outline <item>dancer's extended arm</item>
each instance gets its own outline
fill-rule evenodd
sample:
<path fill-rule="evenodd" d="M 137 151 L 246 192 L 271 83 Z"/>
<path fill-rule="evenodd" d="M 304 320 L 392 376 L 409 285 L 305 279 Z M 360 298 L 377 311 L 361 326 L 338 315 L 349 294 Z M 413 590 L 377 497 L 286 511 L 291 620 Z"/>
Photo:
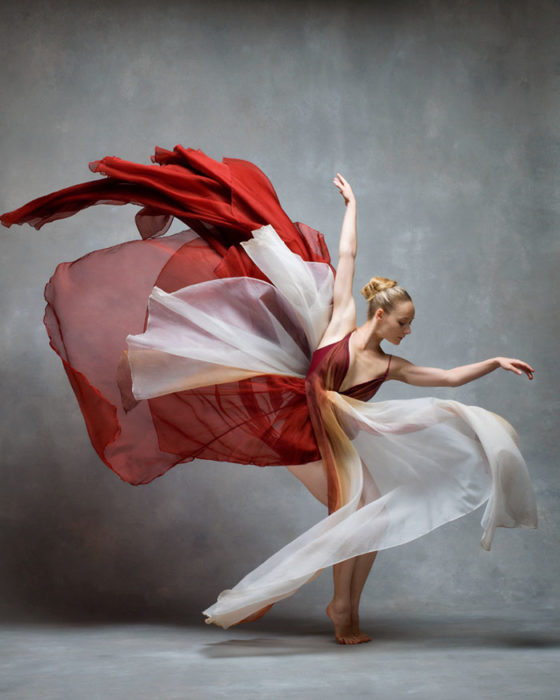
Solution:
<path fill-rule="evenodd" d="M 325 345 L 339 340 L 356 327 L 356 307 L 352 292 L 352 287 L 357 247 L 357 229 L 356 225 L 357 209 L 355 197 L 349 184 L 338 172 L 333 181 L 345 200 L 346 209 L 341 230 L 338 254 L 338 262 L 333 293 L 333 308 L 331 318 L 319 345 Z"/>
<path fill-rule="evenodd" d="M 526 363 L 517 359 L 502 357 L 491 358 L 480 362 L 448 369 L 417 366 L 400 357 L 393 357 L 389 377 L 416 386 L 440 386 L 457 387 L 479 378 L 499 368 L 514 372 L 520 375 L 525 373 L 531 381 L 535 370 Z"/>

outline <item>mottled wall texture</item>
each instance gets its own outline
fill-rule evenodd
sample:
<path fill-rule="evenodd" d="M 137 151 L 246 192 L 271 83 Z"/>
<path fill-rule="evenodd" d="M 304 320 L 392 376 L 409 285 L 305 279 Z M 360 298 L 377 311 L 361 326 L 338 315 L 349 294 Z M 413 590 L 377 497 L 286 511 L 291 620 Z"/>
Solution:
<path fill-rule="evenodd" d="M 559 4 L 553 0 L 284 1 L 87 1 L 21 0 L 0 9 L 1 167 L 0 210 L 10 210 L 36 196 L 91 178 L 87 162 L 111 154 L 148 163 L 153 147 L 196 146 L 215 158 L 238 157 L 254 161 L 269 175 L 289 216 L 323 231 L 334 252 L 345 206 L 331 181 L 338 170 L 352 183 L 358 200 L 359 246 L 355 292 L 374 273 L 395 278 L 408 288 L 418 308 L 413 332 L 399 352 L 416 364 L 449 367 L 503 354 L 525 359 L 537 369 L 534 382 L 500 370 L 458 389 L 419 389 L 389 381 L 378 396 L 382 399 L 436 395 L 486 407 L 508 418 L 518 431 L 538 497 L 540 530 L 499 530 L 489 554 L 479 547 L 481 509 L 409 545 L 379 554 L 363 602 L 369 616 L 390 610 L 544 608 L 555 605 L 560 573 L 558 553 L 558 432 L 559 250 L 560 95 Z M 16 227 L 1 231 L 1 418 L 2 605 L 7 616 L 77 616 L 187 619 L 215 600 L 215 595 L 323 515 L 323 509 L 285 469 L 199 462 L 178 466 L 148 486 L 132 487 L 120 481 L 95 455 L 59 359 L 49 348 L 42 322 L 42 291 L 57 263 L 135 237 L 134 207 L 97 207 L 40 230 Z M 269 613 L 278 617 L 321 613 L 331 588 L 329 571 Z"/>

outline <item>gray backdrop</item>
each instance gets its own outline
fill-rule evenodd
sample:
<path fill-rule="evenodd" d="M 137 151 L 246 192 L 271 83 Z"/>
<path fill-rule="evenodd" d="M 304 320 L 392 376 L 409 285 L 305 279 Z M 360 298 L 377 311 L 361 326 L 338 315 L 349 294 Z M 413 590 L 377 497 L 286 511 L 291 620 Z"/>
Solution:
<path fill-rule="evenodd" d="M 412 2 L 118 2 L 23 2 L 0 10 L 2 117 L 0 210 L 5 212 L 49 191 L 93 178 L 86 164 L 107 154 L 147 163 L 155 145 L 198 147 L 214 158 L 239 157 L 254 161 L 269 175 L 289 216 L 323 231 L 334 253 L 345 206 L 331 179 L 338 170 L 351 182 L 358 199 L 359 249 L 355 291 L 374 274 L 397 278 L 411 293 L 418 309 L 413 331 L 399 351 L 414 363 L 448 367 L 500 355 L 520 356 L 536 368 L 534 382 L 500 371 L 458 389 L 420 389 L 389 382 L 378 396 L 383 399 L 435 395 L 485 407 L 507 417 L 519 433 L 538 499 L 540 530 L 499 530 L 490 554 L 479 548 L 481 509 L 409 545 L 380 553 L 366 590 L 363 609 L 372 615 L 391 609 L 498 609 L 554 606 L 558 590 L 558 486 L 556 448 L 559 406 L 557 381 L 559 209 L 559 5 L 554 0 L 459 2 L 440 0 Z M 77 615 L 187 618 L 213 602 L 217 594 L 323 515 L 323 509 L 286 470 L 200 462 L 179 466 L 148 486 L 132 487 L 120 481 L 95 455 L 59 359 L 49 348 L 42 322 L 44 285 L 58 262 L 135 237 L 134 207 L 97 207 L 38 231 L 25 226 L 2 230 L 2 430 L 2 576 L 0 600 L 7 616 Z M 285 619 L 302 613 L 321 614 L 331 592 L 330 571 L 269 613 Z"/>

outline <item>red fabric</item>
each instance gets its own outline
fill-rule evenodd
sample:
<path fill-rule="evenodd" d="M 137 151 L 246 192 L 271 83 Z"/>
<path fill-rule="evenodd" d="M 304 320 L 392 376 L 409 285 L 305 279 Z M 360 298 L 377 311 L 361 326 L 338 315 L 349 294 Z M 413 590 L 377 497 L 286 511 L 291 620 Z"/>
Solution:
<path fill-rule="evenodd" d="M 317 460 L 321 458 L 310 420 L 306 400 L 304 379 L 275 375 L 262 375 L 251 379 L 180 392 L 148 400 L 160 447 L 163 451 L 176 454 L 184 461 L 194 457 L 262 466 L 301 464 Z"/>
<path fill-rule="evenodd" d="M 314 352 L 308 372 L 308 376 L 315 371 L 332 348 L 339 343 L 344 342 L 340 349 L 342 353 L 338 359 L 342 363 L 341 366 L 342 379 L 339 384 L 337 390 L 342 384 L 349 367 L 350 362 L 349 349 L 349 341 L 352 331 L 341 340 L 319 348 Z M 390 354 L 386 370 L 382 375 L 353 386 L 339 393 L 364 401 L 367 401 L 375 395 L 383 382 L 387 379 L 391 362 L 391 356 Z"/>
<path fill-rule="evenodd" d="M 148 297 L 155 284 L 168 293 L 192 284 L 222 277 L 246 276 L 267 279 L 246 254 L 239 242 L 249 239 L 252 230 L 270 223 L 293 251 L 310 261 L 330 262 L 323 236 L 304 224 L 291 222 L 282 209 L 269 179 L 251 162 L 235 159 L 213 160 L 201 152 L 177 146 L 172 152 L 157 148 L 153 160 L 158 165 L 141 165 L 110 157 L 90 164 L 92 170 L 106 174 L 106 181 L 84 183 L 41 197 L 1 217 L 3 225 L 28 222 L 38 228 L 48 222 L 71 215 L 90 205 L 104 203 L 135 203 L 142 206 L 135 219 L 143 238 L 89 254 L 72 263 L 61 263 L 44 291 L 47 304 L 44 320 L 53 348 L 60 356 L 79 403 L 93 445 L 102 460 L 124 480 L 133 484 L 147 483 L 180 462 L 201 458 L 267 466 L 299 464 L 323 458 L 329 479 L 329 510 L 340 506 L 340 486 L 336 470 L 336 461 L 324 426 L 337 423 L 324 392 L 339 388 L 348 370 L 348 338 L 316 352 L 307 380 L 271 375 L 180 392 L 137 403 L 131 396 L 127 361 L 123 357 L 127 335 L 141 333 L 145 327 Z M 199 234 L 183 233 L 163 237 L 175 215 Z M 351 388 L 347 393 L 363 399 L 371 397 L 378 386 L 375 382 Z"/>
<path fill-rule="evenodd" d="M 132 484 L 147 483 L 179 463 L 198 457 L 264 466 L 298 464 L 319 459 L 321 455 L 307 406 L 305 380 L 271 375 L 172 394 L 147 401 L 131 401 L 123 359 L 127 335 L 141 333 L 145 328 L 148 296 L 155 284 L 168 292 L 218 277 L 248 276 L 266 279 L 239 244 L 255 229 L 270 223 L 293 251 L 310 261 L 330 262 L 323 235 L 304 224 L 291 222 L 281 207 L 269 179 L 249 161 L 225 158 L 221 164 L 199 151 L 178 146 L 172 152 L 156 148 L 155 165 L 140 165 L 111 157 L 92 163 L 91 168 L 108 176 L 106 181 L 83 183 L 42 197 L 0 217 L 4 225 L 28 223 L 38 228 L 48 222 L 70 216 L 91 205 L 105 203 L 142 205 L 135 219 L 144 239 L 93 252 L 71 263 L 61 263 L 45 289 L 47 304 L 44 321 L 53 347 L 62 360 L 80 406 L 93 445 L 102 460 L 124 480 Z M 185 233 L 162 237 L 174 215 L 199 234 Z"/>
<path fill-rule="evenodd" d="M 3 225 L 28 223 L 38 229 L 48 222 L 67 217 L 95 204 L 136 204 L 144 206 L 135 219 L 143 239 L 163 234 L 169 225 L 169 217 L 176 217 L 198 233 L 222 254 L 228 247 L 251 237 L 251 231 L 267 224 L 271 224 L 291 250 L 307 260 L 318 260 L 329 262 L 328 252 L 320 234 L 314 232 L 313 240 L 309 240 L 288 217 L 281 207 L 274 188 L 264 173 L 250 161 L 225 157 L 221 163 L 210 158 L 198 149 L 185 148 L 179 145 L 171 152 L 157 147 L 153 160 L 155 165 L 138 164 L 111 156 L 90 163 L 90 170 L 107 175 L 107 180 L 81 183 L 36 199 L 13 211 L 3 214 L 0 218 Z"/>
<path fill-rule="evenodd" d="M 328 504 L 329 512 L 335 512 L 342 504 L 342 490 L 341 479 L 337 470 L 337 457 L 328 435 L 329 431 L 333 434 L 340 429 L 332 403 L 327 399 L 326 392 L 330 390 L 339 391 L 345 379 L 349 365 L 349 344 L 350 332 L 343 339 L 318 349 L 314 352 L 305 382 L 307 401 L 310 419 L 327 475 L 328 489 Z M 366 402 L 375 395 L 388 373 L 387 371 L 384 376 L 349 388 L 341 393 Z"/>

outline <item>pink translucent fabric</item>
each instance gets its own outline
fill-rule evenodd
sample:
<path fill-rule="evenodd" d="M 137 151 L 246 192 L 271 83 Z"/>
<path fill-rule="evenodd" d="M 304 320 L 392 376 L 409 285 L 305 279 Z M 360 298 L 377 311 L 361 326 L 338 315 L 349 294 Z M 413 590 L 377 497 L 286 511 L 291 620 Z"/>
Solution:
<path fill-rule="evenodd" d="M 535 497 L 514 429 L 503 418 L 481 408 L 435 398 L 369 402 L 385 376 L 340 392 L 349 366 L 348 337 L 314 353 L 331 314 L 333 275 L 322 235 L 303 224 L 291 222 L 281 208 L 270 181 L 254 164 L 232 158 L 219 163 L 199 152 L 177 146 L 172 152 L 157 148 L 153 165 L 140 165 L 109 157 L 91 164 L 93 170 L 107 175 L 107 181 L 81 184 L 43 197 L 1 217 L 4 224 L 29 222 L 37 227 L 100 202 L 141 204 L 136 220 L 143 239 L 93 252 L 76 261 L 59 265 L 46 288 L 45 322 L 54 350 L 60 355 L 82 411 L 92 443 L 102 460 L 126 481 L 134 484 L 147 483 L 174 465 L 197 457 L 260 465 L 290 465 L 322 459 L 328 479 L 329 515 L 270 557 L 204 611 L 209 621 L 227 628 L 287 597 L 327 566 L 364 553 L 401 545 L 485 504 L 481 545 L 489 550 L 496 527 L 537 526 Z M 175 215 L 192 229 L 172 236 L 163 236 Z"/>
<path fill-rule="evenodd" d="M 297 464 L 320 459 L 320 451 L 309 419 L 303 379 L 272 374 L 208 386 L 141 401 L 133 399 L 126 355 L 126 336 L 142 333 L 146 326 L 148 298 L 154 286 L 169 292 L 209 280 L 241 276 L 268 280 L 239 244 L 250 239 L 252 230 L 271 223 L 291 251 L 308 261 L 330 263 L 323 235 L 304 224 L 291 222 L 281 207 L 271 182 L 258 167 L 247 161 L 225 158 L 221 164 L 198 150 L 177 146 L 172 152 L 157 147 L 151 166 L 108 157 L 90 164 L 92 170 L 108 176 L 106 180 L 79 184 L 37 199 L 0 217 L 5 226 L 27 222 L 39 229 L 43 224 L 72 215 L 93 204 L 137 204 L 142 206 L 135 219 L 143 239 L 92 252 L 71 263 L 60 263 L 45 290 L 47 305 L 44 319 L 53 349 L 59 354 L 79 403 L 93 445 L 101 459 L 123 479 L 132 484 L 147 483 L 176 464 L 196 457 L 264 466 Z M 162 238 L 174 216 L 189 225 L 192 230 Z"/>

